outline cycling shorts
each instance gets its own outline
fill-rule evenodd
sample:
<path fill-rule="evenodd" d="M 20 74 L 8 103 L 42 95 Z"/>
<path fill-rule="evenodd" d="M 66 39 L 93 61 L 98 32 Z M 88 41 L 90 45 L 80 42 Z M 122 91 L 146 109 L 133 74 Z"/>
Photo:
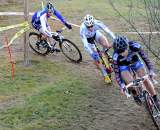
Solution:
<path fill-rule="evenodd" d="M 131 71 L 131 70 L 136 72 L 137 70 L 144 67 L 144 63 L 142 61 L 138 60 L 138 61 L 128 66 L 119 66 L 119 68 L 120 72 L 127 71 Z"/>

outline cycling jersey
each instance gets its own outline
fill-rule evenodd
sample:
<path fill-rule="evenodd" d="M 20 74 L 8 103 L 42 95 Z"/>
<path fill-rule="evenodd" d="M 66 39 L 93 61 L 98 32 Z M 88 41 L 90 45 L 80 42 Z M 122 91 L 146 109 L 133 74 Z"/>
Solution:
<path fill-rule="evenodd" d="M 102 30 L 106 33 L 110 35 L 109 36 L 113 39 L 115 38 L 115 34 L 114 36 L 113 32 L 110 31 L 107 26 L 104 25 L 103 22 L 99 21 L 100 20 L 95 20 L 94 23 L 93 30 L 92 32 L 88 30 L 84 23 L 81 24 L 80 29 L 80 34 L 82 41 L 84 45 L 84 47 L 91 55 L 93 52 L 90 45 L 88 45 L 94 43 L 94 40 L 100 36 L 101 35 L 102 35 L 100 32 L 100 30 Z"/>
<path fill-rule="evenodd" d="M 47 14 L 47 10 L 45 7 L 41 10 L 38 10 L 37 13 L 36 11 L 32 17 L 32 25 L 35 29 L 39 31 L 41 29 L 42 27 L 42 29 L 45 34 L 46 35 L 50 37 L 52 37 L 52 35 L 50 31 L 48 31 L 47 27 L 49 26 L 48 21 L 49 16 Z M 60 13 L 61 12 L 59 12 L 54 8 L 53 10 L 52 8 L 52 13 L 64 24 L 65 24 L 65 20 Z"/>
<path fill-rule="evenodd" d="M 131 68 L 133 71 L 137 71 L 140 68 L 144 66 L 143 61 L 142 63 L 142 59 L 145 63 L 149 71 L 153 70 L 153 65 L 145 53 L 143 49 L 142 51 L 140 44 L 134 41 L 129 41 L 129 46 L 128 55 L 126 57 L 121 55 L 116 52 L 113 53 L 113 67 L 115 74 L 116 80 L 121 88 L 124 82 L 121 77 L 121 73 L 122 71 L 126 71 L 127 69 L 129 72 Z M 140 58 L 141 56 L 141 60 Z"/>

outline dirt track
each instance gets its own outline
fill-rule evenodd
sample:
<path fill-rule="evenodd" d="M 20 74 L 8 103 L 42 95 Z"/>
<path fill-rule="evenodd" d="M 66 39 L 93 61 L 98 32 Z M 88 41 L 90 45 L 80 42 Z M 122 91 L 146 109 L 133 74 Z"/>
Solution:
<path fill-rule="evenodd" d="M 105 84 L 101 78 L 99 71 L 96 68 L 89 59 L 89 57 L 85 57 L 85 61 L 83 61 L 80 65 L 74 64 L 67 62 L 66 61 L 63 57 L 64 56 L 56 56 L 54 60 L 52 58 L 52 61 L 57 62 L 61 59 L 62 61 L 66 63 L 66 65 L 71 67 L 72 66 L 71 70 L 75 73 L 79 73 L 80 75 L 85 77 L 86 81 L 89 85 L 93 91 L 92 96 L 88 97 L 89 103 L 90 104 L 85 104 L 83 105 L 87 105 L 87 112 L 83 113 L 82 114 L 80 118 L 81 120 L 77 122 L 77 121 L 74 122 L 73 129 L 80 130 L 156 130 L 148 114 L 144 108 L 136 105 L 133 101 L 132 99 L 128 100 L 125 96 L 121 96 L 119 91 L 115 85 L 115 83 L 112 84 L 114 85 L 109 86 Z M 51 60 L 50 56 L 48 60 Z"/>

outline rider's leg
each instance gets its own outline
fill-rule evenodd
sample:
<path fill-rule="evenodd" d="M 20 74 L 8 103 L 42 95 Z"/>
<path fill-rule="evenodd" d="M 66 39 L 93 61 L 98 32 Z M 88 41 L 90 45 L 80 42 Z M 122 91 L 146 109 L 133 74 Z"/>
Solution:
<path fill-rule="evenodd" d="M 41 27 L 39 30 L 39 32 L 42 34 L 41 39 L 42 40 L 47 40 L 48 38 L 47 34 L 46 36 L 44 31 Z"/>
<path fill-rule="evenodd" d="M 142 77 L 146 75 L 146 72 L 144 64 L 140 61 L 139 61 L 135 63 L 134 67 L 136 72 L 139 77 Z M 149 91 L 151 95 L 156 95 L 156 90 L 155 92 L 154 86 L 150 79 L 148 77 L 145 81 L 144 79 L 143 85 L 144 83 L 145 88 Z"/>
<path fill-rule="evenodd" d="M 133 73 L 131 72 L 129 67 L 127 66 L 121 66 L 119 67 L 122 79 L 125 83 L 125 84 L 129 84 L 130 82 L 134 81 Z M 132 89 L 134 88 L 130 88 L 131 91 L 135 96 L 136 94 L 135 90 Z"/>
<path fill-rule="evenodd" d="M 156 92 L 153 84 L 149 78 L 149 76 L 145 81 L 144 79 L 143 85 L 149 92 L 152 96 L 158 108 L 160 109 L 160 101 L 157 96 L 157 93 Z M 139 61 L 139 63 L 140 67 L 137 67 L 137 68 L 136 72 L 139 77 L 142 77 L 146 75 L 146 71 L 144 66 L 143 63 L 141 65 Z"/>
<path fill-rule="evenodd" d="M 143 85 L 144 83 L 143 87 L 144 85 L 145 87 L 149 92 L 152 96 L 158 108 L 160 109 L 160 101 L 158 97 L 157 98 L 157 94 L 154 88 L 154 86 L 150 79 L 148 77 L 145 81 L 144 79 Z M 139 69 L 138 68 L 137 73 L 139 77 L 143 77 L 146 73 L 145 72 L 145 68 L 144 67 Z"/>
<path fill-rule="evenodd" d="M 128 84 L 134 80 L 132 75 L 131 75 L 129 71 L 125 71 L 121 72 L 121 74 L 122 78 L 126 84 Z"/>
<path fill-rule="evenodd" d="M 45 33 L 41 27 L 39 30 L 39 32 L 43 33 L 42 34 L 42 36 L 41 40 L 44 40 L 42 39 L 47 40 L 47 42 L 51 50 L 51 52 L 55 52 L 53 51 L 57 52 L 60 52 L 60 49 L 56 48 L 52 43 L 51 45 L 52 41 L 52 38 L 48 36 L 45 35 Z M 47 28 L 51 33 L 51 30 L 49 26 Z"/>
<path fill-rule="evenodd" d="M 120 68 L 121 74 L 121 76 L 123 80 L 126 84 L 128 84 L 134 80 L 134 78 L 133 74 L 129 71 L 129 67 L 125 66 L 121 66 Z M 129 88 L 129 93 L 130 91 L 133 95 L 134 100 L 137 104 L 141 104 L 141 100 L 139 98 L 135 89 L 133 88 Z"/>
<path fill-rule="evenodd" d="M 127 66 L 120 66 L 119 69 L 120 69 L 120 73 L 122 78 L 126 85 L 127 84 L 128 84 L 134 80 L 132 73 L 130 72 L 130 68 Z"/>
<path fill-rule="evenodd" d="M 112 46 L 113 45 L 109 43 L 107 39 L 101 32 L 97 31 L 96 32 L 96 39 L 95 39 L 97 43 L 99 43 L 105 48 L 111 48 Z"/>
<path fill-rule="evenodd" d="M 42 35 L 41 40 L 47 40 L 50 47 L 51 47 L 51 38 L 49 36 L 45 35 L 45 33 L 43 29 L 41 28 L 40 27 L 39 31 Z"/>
<path fill-rule="evenodd" d="M 105 66 L 98 61 L 94 61 L 97 62 L 94 64 L 98 65 L 98 69 L 99 67 L 104 78 L 104 81 L 107 83 L 111 83 L 111 79 L 110 79 L 106 70 Z"/>
<path fill-rule="evenodd" d="M 53 38 L 52 37 L 48 37 L 48 41 L 51 47 L 51 51 L 55 52 L 53 51 L 60 52 L 60 49 L 55 47 L 55 44 L 53 44 Z M 47 28 L 51 33 L 51 29 L 49 25 Z"/>
<path fill-rule="evenodd" d="M 111 43 L 110 45 L 107 39 L 100 31 L 96 31 L 96 35 L 95 39 L 97 43 L 101 44 L 103 47 L 104 48 L 111 48 L 112 47 Z M 108 70 L 109 73 L 111 70 L 111 68 L 110 67 L 107 68 Z M 108 59 L 108 57 L 104 58 L 107 59 Z M 103 67 L 104 67 L 104 66 L 103 65 Z"/>
<path fill-rule="evenodd" d="M 105 82 L 107 83 L 111 83 L 111 81 L 107 74 L 107 72 L 104 65 L 99 62 L 101 61 L 98 61 L 94 60 L 94 59 L 91 54 L 90 54 L 95 63 L 96 66 L 100 69 L 102 74 L 104 77 Z M 90 48 L 91 47 L 93 51 L 97 52 L 97 50 L 94 44 L 90 44 Z M 100 59 L 99 57 L 98 59 Z"/>
<path fill-rule="evenodd" d="M 51 47 L 51 42 L 52 38 L 50 37 L 48 37 L 48 41 Z M 47 29 L 50 33 L 51 31 L 51 29 L 49 25 L 47 28 Z"/>

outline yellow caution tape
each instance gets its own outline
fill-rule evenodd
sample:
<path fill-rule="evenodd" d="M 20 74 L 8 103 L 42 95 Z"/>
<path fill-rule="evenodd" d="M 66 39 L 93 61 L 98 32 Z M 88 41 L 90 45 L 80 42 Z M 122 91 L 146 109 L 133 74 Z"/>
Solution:
<path fill-rule="evenodd" d="M 24 33 L 30 29 L 28 25 L 27 27 L 24 28 L 19 31 L 13 36 L 8 45 L 9 47 L 13 42 L 13 41 L 23 34 Z"/>
<path fill-rule="evenodd" d="M 24 27 L 29 26 L 28 22 L 27 21 L 25 22 L 20 24 L 12 25 L 4 27 L 0 27 L 0 32 L 3 31 L 15 28 L 20 27 Z"/>
<path fill-rule="evenodd" d="M 14 35 L 10 41 L 8 45 L 9 46 L 14 43 L 12 42 L 24 33 L 30 29 L 29 25 L 28 23 L 28 27 L 27 25 L 26 27 L 27 23 L 24 28 L 23 28 Z M 1 50 L 3 48 L 8 46 L 5 45 L 4 45 L 0 47 Z"/>

